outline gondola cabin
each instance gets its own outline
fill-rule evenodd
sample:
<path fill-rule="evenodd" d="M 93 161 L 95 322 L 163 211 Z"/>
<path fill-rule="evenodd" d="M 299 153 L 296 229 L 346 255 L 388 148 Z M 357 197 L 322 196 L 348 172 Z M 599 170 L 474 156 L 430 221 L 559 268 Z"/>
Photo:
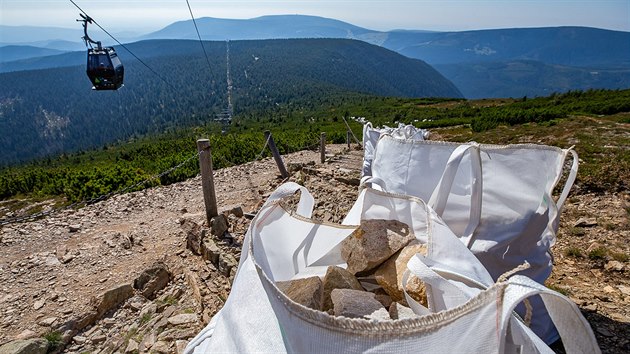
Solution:
<path fill-rule="evenodd" d="M 87 66 L 87 74 L 93 85 L 93 90 L 116 90 L 122 86 L 123 86 L 124 68 L 113 47 L 102 47 L 98 48 L 92 48 L 88 49 Z"/>

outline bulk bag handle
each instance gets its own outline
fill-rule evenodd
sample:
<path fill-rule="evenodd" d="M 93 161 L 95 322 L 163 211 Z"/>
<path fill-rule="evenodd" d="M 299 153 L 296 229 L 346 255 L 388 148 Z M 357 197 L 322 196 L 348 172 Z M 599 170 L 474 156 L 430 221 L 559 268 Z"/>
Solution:
<path fill-rule="evenodd" d="M 579 162 L 577 152 L 571 147 L 565 150 L 564 159 L 565 161 L 568 153 L 571 153 L 573 159 L 571 168 L 568 176 L 560 196 L 556 202 L 558 213 L 562 210 L 563 205 L 567 198 L 571 188 L 572 187 L 577 176 Z"/>
<path fill-rule="evenodd" d="M 300 198 L 295 212 L 302 217 L 310 219 L 311 217 L 314 206 L 314 197 L 308 190 L 308 189 L 294 182 L 287 182 L 278 187 L 268 198 L 261 208 L 258 213 L 264 213 L 268 206 L 283 198 L 294 195 L 298 191 L 300 191 Z M 245 236 L 243 243 L 243 252 L 242 250 L 237 271 L 237 275 L 248 256 L 248 252 L 250 243 L 250 231 Z M 256 220 L 263 215 L 257 215 L 253 221 Z M 254 222 L 252 222 L 252 228 L 255 228 Z"/>
<path fill-rule="evenodd" d="M 551 318 L 557 328 L 567 353 L 601 353 L 592 330 L 574 303 L 563 295 L 549 289 L 525 276 L 513 275 L 505 283 L 492 286 L 504 286 L 496 305 L 501 307 L 498 320 L 500 327 L 499 338 L 505 338 L 500 343 L 499 353 L 508 352 L 507 347 L 526 343 L 528 339 L 535 348 L 541 353 L 553 353 L 547 345 L 522 322 L 514 314 L 515 307 L 521 302 L 526 301 L 530 296 L 540 295 Z M 418 254 L 409 260 L 403 280 L 403 289 L 406 300 L 416 314 L 423 315 L 447 310 L 464 304 L 481 291 L 485 290 L 487 286 L 427 258 Z M 427 294 L 429 302 L 429 309 L 425 308 L 407 294 L 405 285 L 412 273 L 427 284 Z M 458 287 L 443 276 L 467 285 Z M 512 331 L 510 337 L 507 331 L 510 327 L 507 323 L 511 324 Z M 525 333 L 514 333 L 519 329 Z M 513 343 L 514 339 L 524 343 Z"/>
<path fill-rule="evenodd" d="M 474 232 L 480 222 L 482 205 L 482 168 L 479 144 L 473 143 L 459 145 L 450 155 L 440 179 L 433 191 L 431 196 L 427 204 L 442 217 L 460 164 L 465 154 L 470 151 L 471 161 L 471 204 L 469 217 L 469 221 L 464 231 L 464 235 L 458 235 L 469 248 L 472 245 Z M 381 191 L 388 191 L 385 181 L 380 178 L 369 176 L 364 176 L 361 180 L 361 184 L 360 189 L 369 183 L 373 188 L 375 183 Z M 382 133 L 379 139 L 379 143 L 386 136 L 395 139 L 390 133 Z M 375 149 L 378 149 L 378 143 Z"/>
<path fill-rule="evenodd" d="M 465 154 L 469 151 L 471 159 L 471 202 L 469 222 L 465 230 L 463 235 L 459 235 L 464 243 L 470 248 L 473 241 L 473 235 L 475 230 L 479 224 L 481 218 L 482 202 L 482 187 L 483 183 L 482 168 L 479 145 L 476 143 L 472 143 L 458 146 L 452 153 L 447 162 L 443 173 L 427 204 L 433 208 L 439 216 L 443 216 L 453 183 L 460 164 Z"/>
<path fill-rule="evenodd" d="M 296 213 L 301 216 L 307 218 L 311 218 L 314 205 L 314 198 L 307 188 L 298 184 L 294 182 L 287 182 L 276 189 L 269 197 L 265 205 L 269 204 L 275 201 L 292 195 L 299 191 L 301 192 L 300 199 L 297 206 Z"/>
<path fill-rule="evenodd" d="M 508 322 L 514 309 L 518 303 L 531 296 L 540 295 L 551 318 L 559 333 L 567 353 L 601 353 L 593 332 L 585 318 L 581 314 L 579 309 L 570 299 L 559 293 L 551 290 L 527 277 L 519 275 L 513 275 L 507 282 L 502 298 L 503 307 L 500 315 L 502 324 L 500 336 L 504 339 L 507 333 Z M 505 342 L 501 341 L 500 353 L 505 351 Z M 543 341 L 534 341 L 540 351 L 539 345 L 544 345 Z"/>

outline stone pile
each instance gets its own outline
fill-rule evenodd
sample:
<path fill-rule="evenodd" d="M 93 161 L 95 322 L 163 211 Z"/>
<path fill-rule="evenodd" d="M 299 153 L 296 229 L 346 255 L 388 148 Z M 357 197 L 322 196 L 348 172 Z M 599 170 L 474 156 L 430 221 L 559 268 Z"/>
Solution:
<path fill-rule="evenodd" d="M 220 213 L 218 216 L 211 218 L 211 227 L 206 227 L 203 223 L 199 222 L 199 215 L 195 216 L 186 215 L 179 220 L 186 235 L 186 247 L 196 255 L 200 256 L 206 261 L 210 262 L 224 277 L 229 277 L 231 282 L 235 276 L 240 255 L 240 245 L 229 232 L 230 225 L 228 220 L 235 220 L 244 216 L 242 208 L 238 207 Z M 242 237 L 243 233 L 240 233 L 239 241 L 242 241 Z"/>
<path fill-rule="evenodd" d="M 341 256 L 347 264 L 347 269 L 336 266 L 329 266 L 323 279 L 317 276 L 296 279 L 276 282 L 277 287 L 290 299 L 304 306 L 336 316 L 383 320 L 409 318 L 415 316 L 404 296 L 404 290 L 415 300 L 426 306 L 426 295 L 424 284 L 413 275 L 403 289 L 402 281 L 408 260 L 417 253 L 426 254 L 426 245 L 419 243 L 408 225 L 395 220 L 364 220 L 359 227 L 348 236 L 341 244 Z"/>

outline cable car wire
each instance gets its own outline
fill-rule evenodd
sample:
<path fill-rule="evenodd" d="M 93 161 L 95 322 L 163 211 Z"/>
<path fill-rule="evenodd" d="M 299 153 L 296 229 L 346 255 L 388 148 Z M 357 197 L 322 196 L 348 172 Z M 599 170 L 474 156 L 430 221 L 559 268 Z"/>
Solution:
<path fill-rule="evenodd" d="M 137 56 L 128 48 L 111 34 L 104 28 L 99 24 L 80 7 L 72 0 L 68 0 L 86 16 L 90 17 L 93 23 L 97 26 L 117 43 L 122 47 L 141 63 L 155 75 L 163 81 L 174 90 L 177 90 L 174 86 L 161 76 L 153 69 L 147 64 Z"/>
<path fill-rule="evenodd" d="M 211 71 L 212 67 L 206 51 L 197 26 L 195 18 L 191 9 L 191 7 L 188 0 L 186 0 L 189 11 L 200 42 L 209 68 Z"/>

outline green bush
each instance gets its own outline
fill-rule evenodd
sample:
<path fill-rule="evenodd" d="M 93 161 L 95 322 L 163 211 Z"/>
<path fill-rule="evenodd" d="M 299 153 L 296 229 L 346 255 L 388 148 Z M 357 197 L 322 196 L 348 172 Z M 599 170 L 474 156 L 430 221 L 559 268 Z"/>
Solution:
<path fill-rule="evenodd" d="M 594 260 L 598 260 L 605 259 L 605 258 L 607 254 L 607 249 L 604 247 L 598 247 L 590 251 L 588 255 L 589 259 Z"/>
<path fill-rule="evenodd" d="M 59 348 L 62 343 L 62 335 L 60 332 L 56 331 L 51 331 L 44 335 L 44 337 L 48 342 L 48 351 L 46 352 L 50 353 L 55 351 Z"/>

